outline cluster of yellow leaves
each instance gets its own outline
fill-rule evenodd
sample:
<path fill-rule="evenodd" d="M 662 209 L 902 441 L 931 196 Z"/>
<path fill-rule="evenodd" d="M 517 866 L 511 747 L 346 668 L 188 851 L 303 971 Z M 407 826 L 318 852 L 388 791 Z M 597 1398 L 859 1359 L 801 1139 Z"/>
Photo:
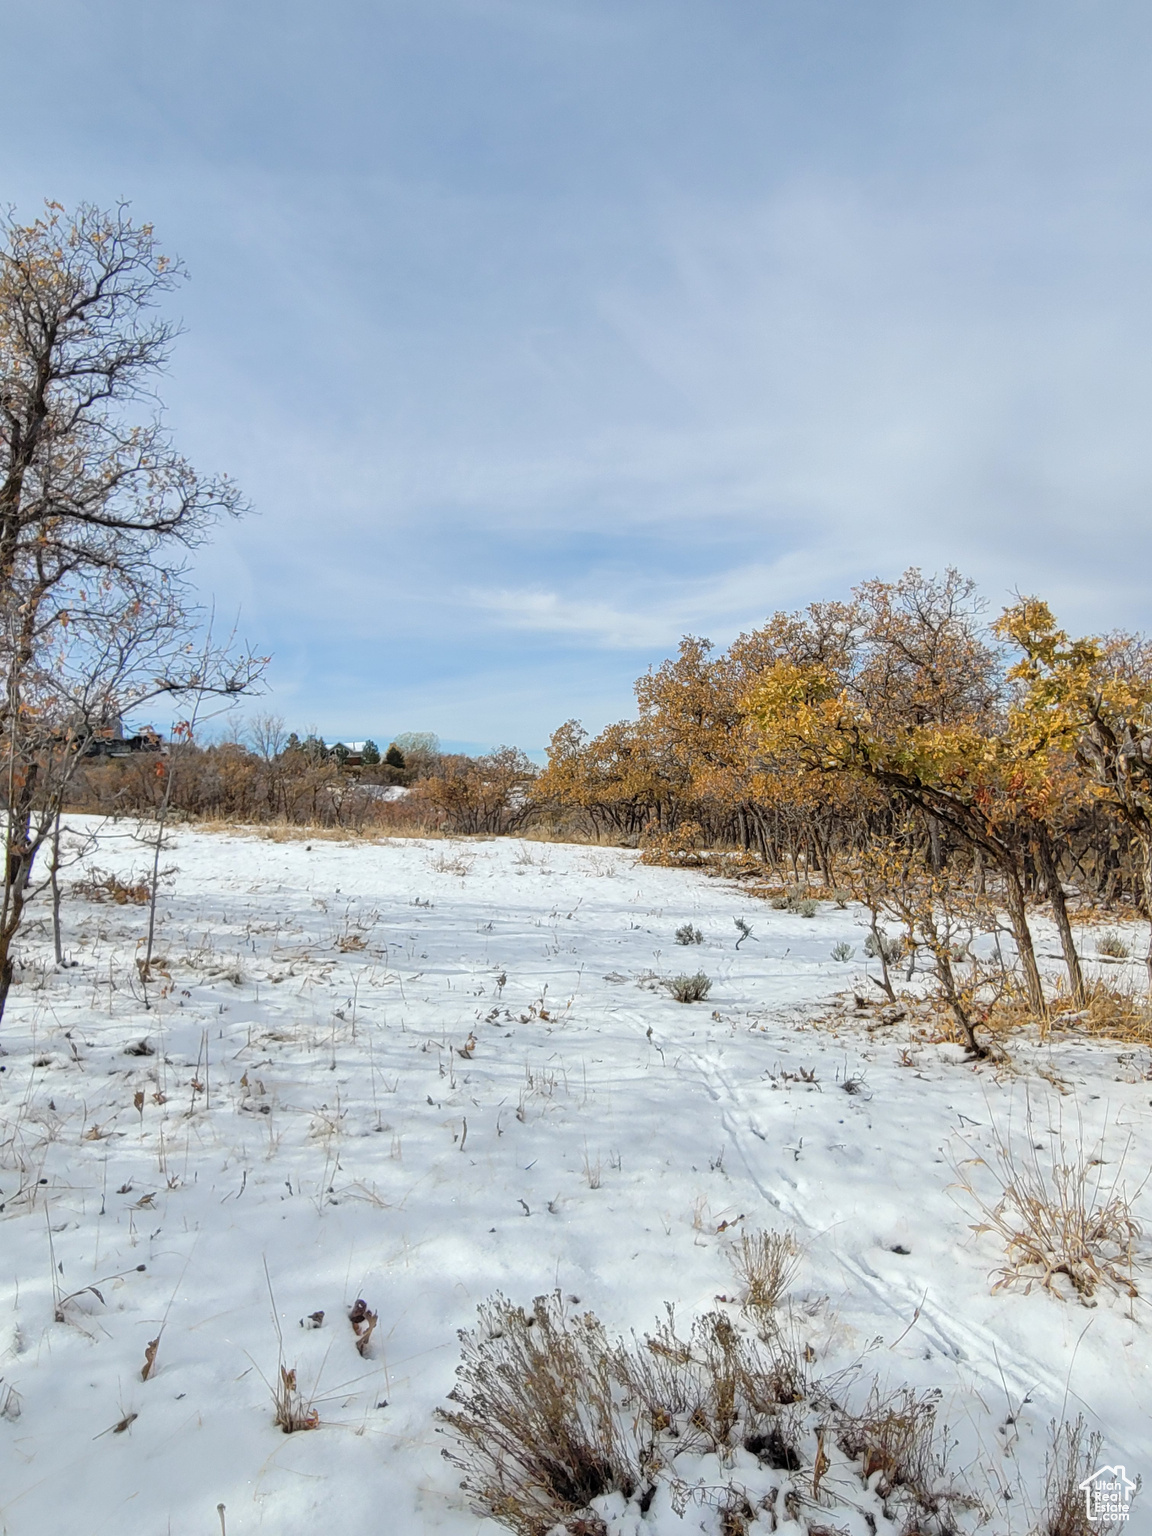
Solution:
<path fill-rule="evenodd" d="M 1152 644 L 1142 637 L 1120 634 L 1104 638 L 1071 639 L 1057 624 L 1045 602 L 1027 598 L 1006 611 L 997 622 L 997 631 L 1023 654 L 1008 676 L 1020 689 L 1010 713 L 1009 733 L 1018 756 L 1045 759 L 1061 752 L 1074 755 L 1087 793 L 1110 804 L 1145 840 L 1152 835 Z"/>

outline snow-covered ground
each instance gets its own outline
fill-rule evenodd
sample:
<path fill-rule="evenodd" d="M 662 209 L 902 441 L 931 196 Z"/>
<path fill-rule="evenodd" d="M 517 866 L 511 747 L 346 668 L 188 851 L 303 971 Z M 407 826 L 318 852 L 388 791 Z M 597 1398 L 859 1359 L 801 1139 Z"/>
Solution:
<path fill-rule="evenodd" d="M 64 916 L 71 969 L 55 971 L 46 922 L 31 935 L 0 1039 L 0 1530 L 12 1536 L 213 1536 L 224 1504 L 227 1534 L 497 1533 L 470 1511 L 435 1426 L 478 1303 L 498 1291 L 522 1304 L 557 1288 L 620 1334 L 652 1327 L 669 1301 L 687 1321 L 736 1293 L 728 1252 L 742 1230 L 792 1228 L 804 1250 L 793 1303 L 817 1372 L 942 1390 L 941 1410 L 996 1532 L 1028 1530 L 1020 1483 L 1040 1495 L 1050 1420 L 1082 1413 L 1104 1434 L 1103 1458 L 1152 1479 L 1148 1306 L 1101 1291 L 1092 1309 L 1034 1290 L 991 1291 L 1002 1252 L 957 1191 L 955 1165 L 1011 1128 L 1042 1146 L 1101 1135 L 1134 1192 L 1151 1163 L 1149 1052 L 1081 1041 L 1011 1042 L 1012 1066 L 966 1065 L 958 1048 L 916 1042 L 907 1026 L 816 1019 L 835 994 L 863 985 L 859 914 L 824 904 L 813 919 L 774 910 L 698 873 L 641 867 L 632 852 L 503 840 L 343 844 L 179 831 L 167 853 L 157 950 L 166 970 L 145 990 L 135 968 L 146 910 L 69 898 Z M 274 1427 L 270 1386 L 282 1360 L 320 1415 L 316 1432 L 285 1435 Z M 123 822 L 105 829 L 91 861 L 106 870 L 143 873 L 148 857 Z M 714 982 L 707 1003 L 682 1006 L 654 979 L 701 968 Z M 363 1358 L 346 1314 L 359 1297 L 380 1317 Z M 713 1529 L 714 1512 L 691 1505 L 683 1529 Z M 678 947 L 674 930 L 688 921 L 703 931 L 701 946 Z M 141 1380 L 147 1345 L 159 1336 L 153 1373 Z M 837 941 L 855 945 L 855 961 L 831 959 Z M 737 916 L 754 929 L 737 951 Z"/>

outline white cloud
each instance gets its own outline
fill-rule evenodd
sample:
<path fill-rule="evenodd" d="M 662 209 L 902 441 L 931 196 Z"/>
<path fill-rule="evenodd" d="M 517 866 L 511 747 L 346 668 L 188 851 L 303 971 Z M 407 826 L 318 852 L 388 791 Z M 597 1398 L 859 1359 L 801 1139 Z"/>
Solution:
<path fill-rule="evenodd" d="M 279 28 L 274 56 L 208 46 L 231 19 L 217 2 L 159 18 L 142 63 L 118 44 L 131 7 L 115 0 L 102 27 L 101 71 L 64 50 L 59 111 L 44 130 L 21 78 L 1 109 L 23 189 L 74 186 L 81 165 L 89 196 L 128 190 L 194 270 L 189 327 L 169 380 L 178 440 L 196 462 L 235 471 L 262 513 L 197 558 L 222 615 L 242 603 L 249 627 L 290 672 L 291 708 L 361 736 L 396 709 L 448 736 L 543 738 L 557 717 L 625 699 L 633 673 L 691 629 L 722 642 L 775 609 L 838 594 L 868 575 L 954 563 L 979 578 L 994 603 L 1015 587 L 1044 592 L 1070 627 L 1149 624 L 1144 574 L 1152 555 L 1152 295 L 1145 258 L 1152 226 L 1144 149 L 1152 110 L 1139 67 L 1152 25 L 1146 7 L 1122 6 L 1086 49 L 1084 8 L 1074 2 L 944 11 L 881 3 L 882 24 L 860 26 L 856 6 L 695 9 L 676 0 L 636 4 L 478 0 L 343 6 L 347 29 Z M 210 79 L 170 66 L 189 26 Z M 286 86 L 297 62 L 313 83 L 305 101 Z"/>

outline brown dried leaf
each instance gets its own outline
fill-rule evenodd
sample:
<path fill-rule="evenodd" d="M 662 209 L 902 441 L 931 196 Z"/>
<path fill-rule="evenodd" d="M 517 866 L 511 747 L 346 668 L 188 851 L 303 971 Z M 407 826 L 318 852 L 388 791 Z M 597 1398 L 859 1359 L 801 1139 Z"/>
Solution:
<path fill-rule="evenodd" d="M 145 1350 L 145 1362 L 141 1372 L 141 1379 L 146 1382 L 150 1377 L 154 1369 L 156 1355 L 161 1338 L 159 1336 L 148 1343 Z"/>

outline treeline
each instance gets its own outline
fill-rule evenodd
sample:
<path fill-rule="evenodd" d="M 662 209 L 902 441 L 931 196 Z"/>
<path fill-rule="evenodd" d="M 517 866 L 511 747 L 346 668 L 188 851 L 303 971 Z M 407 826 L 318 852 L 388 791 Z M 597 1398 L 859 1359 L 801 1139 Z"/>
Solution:
<path fill-rule="evenodd" d="M 1046 902 L 1057 925 L 1073 1003 L 1088 999 L 1073 933 L 1070 900 L 1152 909 L 1152 645 L 1137 635 L 1071 640 L 1040 600 L 1020 600 L 989 623 L 973 583 L 952 570 L 935 579 L 910 569 L 897 583 L 865 582 L 845 601 L 812 604 L 803 613 L 780 613 L 718 654 L 707 641 L 687 637 L 674 657 L 638 680 L 639 716 L 590 738 L 572 721 L 554 735 L 547 769 L 534 786 L 538 802 L 580 810 L 596 830 L 644 839 L 650 858 L 702 862 L 717 848 L 737 848 L 783 886 L 847 890 L 873 912 L 871 943 L 891 997 L 884 920 L 899 927 L 905 950 L 926 953 L 970 1045 L 972 1019 L 1017 982 L 1033 1016 L 1047 1007 L 1028 918 L 1029 907 Z M 999 957 L 995 973 L 979 958 L 993 942 Z M 1007 961 L 997 942 L 1003 928 L 1012 936 Z"/>
<path fill-rule="evenodd" d="M 637 680 L 638 717 L 590 737 L 572 720 L 552 737 L 548 767 L 534 787 L 539 803 L 580 809 L 591 827 L 609 836 L 635 837 L 684 855 L 705 847 L 747 850 L 790 879 L 838 885 L 877 837 L 914 836 L 934 870 L 946 869 L 961 851 L 979 865 L 1012 863 L 1027 894 L 1044 893 L 1049 866 L 1103 903 L 1144 900 L 1142 789 L 1131 779 L 1152 757 L 1152 663 L 1146 642 L 1131 636 L 1071 643 L 1040 603 L 1021 603 L 989 626 L 974 584 L 952 570 L 939 580 L 911 570 L 898 583 L 866 582 L 845 602 L 812 604 L 803 614 L 780 614 L 718 654 L 707 640 L 686 637 L 677 655 Z"/>
<path fill-rule="evenodd" d="M 514 747 L 477 757 L 443 753 L 432 736 L 400 738 L 381 753 L 285 736 L 279 721 L 256 722 L 245 739 L 204 746 L 177 739 L 165 753 L 93 760 L 75 777 L 75 808 L 110 813 L 320 824 L 360 831 L 585 837 L 639 847 L 646 861 L 702 865 L 758 882 L 763 893 L 806 913 L 816 897 L 858 900 L 871 916 L 867 950 L 879 970 L 877 982 L 894 1002 L 893 971 L 903 958 L 934 975 L 938 999 L 971 1049 L 979 1052 L 973 1029 L 1008 1001 L 1043 1019 L 1050 1007 L 1032 936 L 1029 913 L 1043 903 L 1055 922 L 1067 974 L 1065 1002 L 1084 1010 L 1102 995 L 1085 983 L 1073 928 L 1078 908 L 1149 911 L 1152 888 L 1152 645 L 1137 635 L 1071 640 L 1041 601 L 1021 599 L 990 622 L 973 583 L 952 570 L 933 578 L 912 569 L 896 582 L 867 581 L 842 600 L 777 615 L 721 652 L 693 637 L 636 683 L 638 716 L 590 736 L 573 720 L 555 731 L 543 770 Z"/>
<path fill-rule="evenodd" d="M 262 718 L 241 737 L 205 745 L 175 738 L 163 752 L 100 756 L 84 763 L 73 778 L 70 809 L 106 815 L 173 815 L 187 819 L 256 823 L 271 822 L 349 829 L 503 835 L 523 827 L 533 812 L 532 790 L 538 769 L 521 750 L 506 747 L 480 757 L 443 753 L 433 735 L 415 732 L 400 737 L 383 752 L 368 742 L 358 752 L 339 742 L 328 746 L 318 735 L 286 735 L 279 721 Z"/>
<path fill-rule="evenodd" d="M 990 623 L 973 582 L 952 571 L 932 578 L 912 569 L 896 582 L 867 581 L 842 600 L 775 616 L 722 651 L 695 637 L 637 681 L 638 716 L 590 736 L 573 720 L 556 730 L 542 771 L 513 747 L 478 757 L 442 753 L 432 737 L 407 737 L 369 755 L 284 735 L 277 722 L 258 722 L 249 739 L 204 747 L 176 743 L 166 758 L 93 762 L 80 776 L 78 809 L 145 813 L 163 799 L 186 816 L 466 833 L 546 832 L 630 843 L 654 861 L 700 862 L 729 850 L 783 887 L 881 893 L 903 889 L 902 924 L 914 942 L 912 906 L 923 916 L 963 890 L 989 907 L 979 920 L 990 932 L 1006 911 L 1032 1005 L 1041 1006 L 1041 987 L 1025 911 L 1038 902 L 1049 903 L 1061 935 L 1072 991 L 1082 993 L 1068 898 L 1148 910 L 1152 879 L 1152 646 L 1138 635 L 1072 640 L 1039 600 L 1020 600 Z"/>

